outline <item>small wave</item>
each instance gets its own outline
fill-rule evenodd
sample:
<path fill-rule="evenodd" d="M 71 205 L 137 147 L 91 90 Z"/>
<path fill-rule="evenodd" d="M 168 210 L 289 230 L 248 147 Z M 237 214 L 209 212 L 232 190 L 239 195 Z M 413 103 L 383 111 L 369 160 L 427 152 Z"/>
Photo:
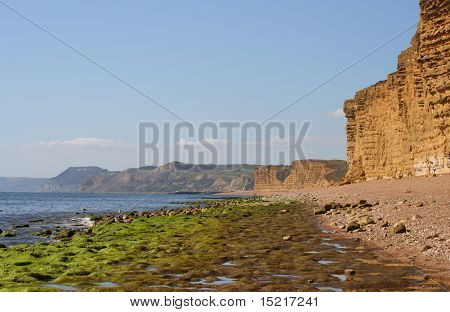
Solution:
<path fill-rule="evenodd" d="M 81 224 L 82 224 L 87 227 L 93 227 L 95 223 L 96 222 L 92 221 L 90 217 L 85 217 L 81 219 Z"/>

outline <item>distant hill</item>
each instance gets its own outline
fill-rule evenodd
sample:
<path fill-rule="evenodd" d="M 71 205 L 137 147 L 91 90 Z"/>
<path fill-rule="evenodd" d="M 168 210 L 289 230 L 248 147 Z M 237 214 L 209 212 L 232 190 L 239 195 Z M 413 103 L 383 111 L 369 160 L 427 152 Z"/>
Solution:
<path fill-rule="evenodd" d="M 0 177 L 0 192 L 35 192 L 40 191 L 42 186 L 48 183 L 49 179 L 43 178 L 35 178 L 13 177 Z"/>
<path fill-rule="evenodd" d="M 57 176 L 53 178 L 49 179 L 48 184 L 41 186 L 41 191 L 56 192 L 80 192 L 82 185 L 92 178 L 98 175 L 108 172 L 108 170 L 97 167 L 71 167 L 66 170 Z"/>
<path fill-rule="evenodd" d="M 252 165 L 192 165 L 179 162 L 172 162 L 159 167 L 147 167 L 136 169 L 130 169 L 119 172 L 105 172 L 99 175 L 94 176 L 81 186 L 81 191 L 86 192 L 126 192 L 149 193 L 201 192 L 223 192 L 251 190 L 253 186 L 253 172 L 256 166 Z"/>

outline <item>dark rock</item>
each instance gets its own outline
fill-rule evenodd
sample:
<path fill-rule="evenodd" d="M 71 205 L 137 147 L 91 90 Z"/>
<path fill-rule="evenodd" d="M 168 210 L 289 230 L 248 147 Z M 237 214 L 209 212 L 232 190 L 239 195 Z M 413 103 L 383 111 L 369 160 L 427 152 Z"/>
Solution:
<path fill-rule="evenodd" d="M 363 205 L 367 203 L 367 200 L 363 199 L 362 198 L 359 202 L 359 205 Z"/>
<path fill-rule="evenodd" d="M 380 227 L 383 228 L 385 228 L 389 226 L 389 222 L 388 221 L 384 221 L 381 225 Z"/>
<path fill-rule="evenodd" d="M 42 219 L 39 219 L 35 220 L 30 220 L 29 223 L 39 223 L 45 221 Z"/>
<path fill-rule="evenodd" d="M 16 225 L 13 225 L 12 227 L 13 229 L 22 228 L 28 228 L 29 226 L 29 224 L 20 224 Z"/>
<path fill-rule="evenodd" d="M 16 235 L 15 233 L 11 232 L 5 232 L 1 235 L 4 237 L 15 237 Z"/>
<path fill-rule="evenodd" d="M 73 237 L 76 233 L 76 231 L 72 229 L 69 229 L 65 230 L 58 234 L 56 238 L 58 239 L 69 238 Z"/>
<path fill-rule="evenodd" d="M 50 237 L 48 236 L 52 235 L 52 231 L 48 229 L 43 231 L 35 234 L 37 235 L 35 236 L 46 237 Z"/>
<path fill-rule="evenodd" d="M 423 247 L 422 252 L 424 252 L 432 248 L 431 246 L 427 245 Z"/>
<path fill-rule="evenodd" d="M 360 225 L 355 221 L 352 221 L 348 223 L 346 227 L 347 232 L 355 231 L 356 230 L 360 229 Z"/>
<path fill-rule="evenodd" d="M 346 277 L 347 276 L 353 276 L 357 273 L 352 269 L 345 269 L 344 273 Z"/>
<path fill-rule="evenodd" d="M 324 214 L 328 211 L 323 207 L 318 207 L 314 209 L 314 214 L 318 215 L 323 214 Z"/>
<path fill-rule="evenodd" d="M 5 249 L 8 247 L 6 245 L 2 244 L 0 244 L 0 249 Z"/>

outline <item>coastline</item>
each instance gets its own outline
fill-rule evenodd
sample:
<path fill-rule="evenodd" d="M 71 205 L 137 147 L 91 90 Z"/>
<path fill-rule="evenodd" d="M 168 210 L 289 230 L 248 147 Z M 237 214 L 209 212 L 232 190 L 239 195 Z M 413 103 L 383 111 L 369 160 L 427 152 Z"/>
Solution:
<path fill-rule="evenodd" d="M 375 246 L 385 253 L 402 261 L 403 263 L 424 269 L 434 271 L 434 275 L 443 280 L 450 281 L 450 174 L 434 177 L 415 177 L 398 180 L 375 180 L 339 186 L 322 187 L 307 189 L 300 193 L 277 195 L 285 198 L 305 200 L 316 207 L 323 207 L 327 204 L 334 203 L 343 205 L 350 204 L 356 205 L 361 199 L 367 201 L 370 206 L 362 209 L 338 209 L 315 215 L 320 225 L 339 237 L 355 239 L 371 246 Z M 358 222 L 363 218 L 373 219 L 374 224 L 367 224 L 359 230 L 348 232 L 346 226 L 353 220 Z M 395 234 L 391 232 L 394 225 L 400 222 L 406 226 L 406 233 Z"/>
<path fill-rule="evenodd" d="M 284 198 L 249 198 L 197 202 L 183 208 L 148 212 L 132 212 L 100 217 L 89 231 L 81 232 L 68 231 L 53 243 L 41 243 L 0 248 L 0 290 L 7 291 L 214 291 L 390 291 L 400 290 L 421 291 L 447 291 L 450 285 L 429 277 L 428 273 L 411 266 L 401 266 L 395 258 L 380 257 L 376 250 L 362 245 L 354 239 L 343 238 L 320 229 L 313 215 L 313 207 L 302 200 L 288 200 Z"/>

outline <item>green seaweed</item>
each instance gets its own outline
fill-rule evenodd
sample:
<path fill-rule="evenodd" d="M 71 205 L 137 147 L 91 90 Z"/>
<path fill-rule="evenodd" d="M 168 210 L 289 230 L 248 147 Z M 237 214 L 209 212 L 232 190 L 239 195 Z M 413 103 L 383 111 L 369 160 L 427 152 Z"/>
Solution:
<path fill-rule="evenodd" d="M 0 291 L 60 291 L 56 288 L 48 287 L 47 283 L 71 286 L 83 291 L 105 291 L 96 284 L 107 281 L 119 285 L 106 291 L 181 291 L 206 289 L 232 291 L 300 291 L 317 290 L 316 286 L 325 285 L 351 290 L 369 289 L 378 291 L 378 287 L 390 290 L 417 286 L 421 281 L 403 278 L 404 276 L 422 274 L 413 268 L 393 267 L 390 272 L 393 282 L 371 273 L 385 271 L 383 259 L 379 264 L 362 263 L 354 259 L 363 257 L 356 249 L 357 242 L 345 241 L 348 248 L 345 254 L 328 245 L 321 244 L 321 239 L 324 235 L 314 222 L 310 207 L 298 202 L 266 202 L 261 199 L 236 199 L 228 201 L 208 201 L 209 208 L 199 213 L 135 218 L 130 223 L 108 222 L 95 224 L 90 233 L 76 233 L 70 238 L 50 243 L 40 243 L 29 245 L 20 245 L 0 250 Z M 358 277 L 343 284 L 331 274 L 342 274 L 346 268 L 355 268 Z M 378 254 L 365 250 L 365 258 L 378 259 Z M 334 263 L 328 266 L 317 263 L 322 258 L 331 259 Z M 286 235 L 292 235 L 292 240 L 285 242 L 282 238 Z M 221 282 L 221 277 L 228 277 L 232 282 Z M 320 254 L 309 254 L 310 251 L 320 251 Z M 440 289 L 446 286 L 434 285 Z M 232 265 L 222 265 L 228 262 Z"/>

